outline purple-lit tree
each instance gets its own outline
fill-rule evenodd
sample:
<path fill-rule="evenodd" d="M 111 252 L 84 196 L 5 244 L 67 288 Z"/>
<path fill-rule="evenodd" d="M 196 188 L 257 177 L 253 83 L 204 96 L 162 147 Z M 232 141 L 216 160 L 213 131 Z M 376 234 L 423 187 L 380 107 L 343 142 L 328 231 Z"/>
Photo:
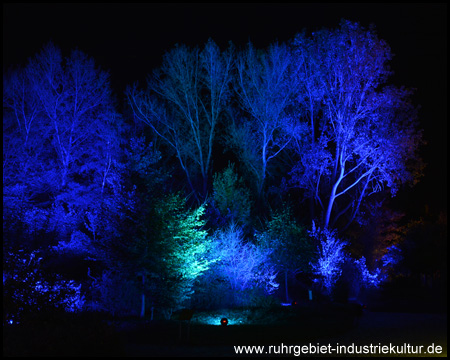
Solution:
<path fill-rule="evenodd" d="M 128 103 L 131 107 L 135 117 L 150 126 L 157 136 L 163 139 L 175 154 L 185 174 L 189 185 L 195 196 L 201 195 L 200 198 L 206 196 L 208 181 L 211 171 L 212 153 L 216 132 L 216 128 L 222 117 L 229 98 L 233 52 L 231 47 L 222 53 L 219 48 L 213 41 L 209 40 L 202 50 L 195 48 L 191 49 L 186 46 L 180 45 L 165 54 L 162 65 L 148 80 L 148 86 L 146 91 L 140 90 L 135 86 L 128 88 L 126 92 Z M 195 187 L 195 181 L 198 175 L 201 179 L 201 189 Z"/>
<path fill-rule="evenodd" d="M 323 211 L 323 223 L 325 227 L 337 225 L 337 221 L 345 214 L 347 218 L 343 225 L 349 224 L 354 220 L 366 198 L 386 188 L 394 195 L 402 184 L 416 182 L 421 170 L 421 163 L 416 152 L 422 141 L 416 123 L 417 113 L 410 100 L 412 94 L 408 89 L 383 86 L 391 73 L 388 66 L 391 55 L 388 45 L 377 37 L 373 30 L 367 31 L 358 25 L 344 21 L 339 29 L 334 31 L 323 30 L 315 34 L 313 38 L 318 48 L 315 68 L 318 72 L 317 85 L 321 90 L 317 92 L 323 95 L 319 132 L 315 131 L 316 141 L 304 145 L 298 152 L 299 160 L 290 173 L 296 186 L 307 190 L 307 195 L 314 198 Z"/>

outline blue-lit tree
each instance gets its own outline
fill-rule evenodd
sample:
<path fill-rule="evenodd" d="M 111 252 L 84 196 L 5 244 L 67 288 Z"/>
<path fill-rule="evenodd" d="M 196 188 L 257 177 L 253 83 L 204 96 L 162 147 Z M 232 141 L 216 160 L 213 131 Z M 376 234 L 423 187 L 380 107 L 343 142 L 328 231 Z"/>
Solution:
<path fill-rule="evenodd" d="M 39 122 L 42 110 L 39 100 L 33 93 L 32 76 L 31 69 L 27 68 L 8 72 L 4 75 L 3 82 L 3 91 L 4 137 L 11 141 L 7 143 L 12 144 L 12 135 L 14 138 L 14 143 L 15 151 L 20 150 L 25 151 L 32 147 L 36 153 L 38 149 L 38 143 L 42 148 L 42 138 L 37 138 L 35 135 L 40 126 Z M 8 165 L 8 161 L 12 150 L 4 147 L 4 166 Z"/>
<path fill-rule="evenodd" d="M 292 117 L 288 110 L 297 86 L 292 72 L 298 68 L 293 62 L 287 46 L 280 44 L 271 45 L 266 51 L 259 51 L 250 43 L 246 49 L 238 54 L 237 61 L 237 73 L 235 77 L 235 90 L 237 94 L 239 107 L 244 113 L 235 115 L 226 135 L 228 146 L 232 148 L 249 173 L 252 181 L 255 185 L 258 198 L 262 198 L 267 176 L 270 174 L 269 167 L 290 142 L 294 133 Z"/>
<path fill-rule="evenodd" d="M 363 256 L 357 259 L 352 258 L 349 249 L 349 242 L 340 239 L 335 231 L 331 231 L 327 228 L 318 228 L 313 221 L 313 225 L 310 234 L 317 242 L 317 258 L 310 264 L 314 272 L 318 277 L 315 281 L 319 283 L 322 293 L 336 301 L 347 301 L 349 297 L 359 297 L 361 289 L 376 288 L 386 279 L 381 267 L 377 267 L 373 270 L 369 269 L 366 263 L 366 258 Z"/>
<path fill-rule="evenodd" d="M 208 281 L 213 286 L 217 282 L 222 285 L 225 280 L 225 286 L 213 287 L 208 291 L 216 291 L 215 296 L 220 298 L 228 304 L 234 306 L 251 305 L 257 295 L 267 296 L 273 293 L 279 286 L 276 280 L 276 270 L 270 259 L 271 250 L 254 244 L 244 238 L 244 234 L 242 228 L 232 223 L 224 229 L 218 230 L 215 234 L 213 239 L 211 252 L 212 260 L 215 261 L 208 275 Z"/>
<path fill-rule="evenodd" d="M 57 163 L 59 169 L 58 174 L 61 188 L 66 186 L 72 173 L 82 176 L 98 176 L 103 188 L 105 179 L 111 168 L 111 151 L 116 139 L 106 132 L 111 131 L 111 125 L 117 126 L 119 118 L 114 109 L 110 90 L 108 74 L 95 68 L 94 61 L 78 50 L 73 51 L 69 57 L 64 59 L 59 49 L 49 43 L 29 64 L 29 70 L 34 97 L 39 100 L 45 125 L 50 142 L 55 152 Z M 95 146 L 101 141 L 104 154 L 98 154 L 99 149 Z M 84 160 L 89 156 L 89 161 Z"/>
<path fill-rule="evenodd" d="M 313 222 L 313 226 L 310 235 L 317 240 L 317 259 L 310 264 L 314 273 L 319 276 L 318 280 L 325 294 L 329 296 L 331 295 L 337 281 L 340 277 L 342 273 L 342 267 L 346 259 L 346 254 L 344 249 L 347 245 L 347 242 L 340 240 L 337 236 L 336 232 L 325 228 L 326 229 L 317 228 Z"/>
<path fill-rule="evenodd" d="M 3 324 L 18 324 L 42 316 L 47 316 L 49 311 L 66 311 L 73 312 L 82 310 L 84 305 L 84 297 L 81 291 L 81 284 L 71 280 L 66 280 L 60 274 L 49 273 L 43 264 L 47 260 L 42 257 L 42 251 L 37 251 L 19 250 L 14 253 L 10 252 L 4 254 L 3 259 Z"/>
<path fill-rule="evenodd" d="M 152 254 L 147 251 L 150 242 L 149 237 L 157 237 L 156 228 L 151 236 L 149 227 L 155 223 L 148 220 L 156 217 L 148 215 L 154 210 L 154 203 L 158 198 L 154 193 L 161 195 L 160 191 L 163 187 L 164 176 L 160 168 L 161 153 L 155 149 L 152 143 L 147 143 L 144 136 L 130 138 L 124 152 L 126 168 L 123 174 L 125 181 L 118 187 L 118 191 L 115 196 L 104 199 L 100 212 L 93 208 L 86 212 L 84 217 L 85 231 L 93 240 L 93 248 L 97 253 L 98 263 L 89 273 L 91 281 L 90 287 L 89 308 L 108 312 L 114 315 L 138 314 L 140 309 L 141 316 L 145 316 L 146 304 L 146 291 L 149 283 L 147 277 L 150 268 L 156 266 L 152 261 Z"/>
<path fill-rule="evenodd" d="M 200 199 L 206 196 L 208 181 L 211 174 L 212 154 L 217 127 L 224 115 L 224 110 L 229 100 L 233 51 L 231 47 L 222 53 L 219 48 L 213 41 L 209 40 L 202 50 L 181 45 L 177 46 L 165 54 L 162 65 L 148 79 L 148 85 L 146 90 L 139 90 L 136 85 L 127 89 L 126 93 L 128 102 L 136 118 L 150 126 L 156 135 L 163 139 L 176 156 L 189 184 L 190 190 Z M 201 180 L 201 187 L 196 186 L 196 180 L 199 176 Z"/>
<path fill-rule="evenodd" d="M 58 48 L 50 43 L 44 47 L 42 51 L 32 58 L 24 69 L 15 70 L 8 76 L 4 93 L 3 121 L 6 131 L 4 146 L 4 188 L 6 208 L 18 206 L 19 197 L 26 207 L 35 206 L 49 212 L 49 218 L 57 214 L 50 209 L 64 208 L 67 214 L 76 210 L 78 214 L 78 223 L 82 224 L 84 213 L 90 208 L 98 208 L 105 198 L 118 190 L 120 186 L 120 166 L 118 161 L 120 154 L 120 144 L 121 118 L 115 111 L 110 89 L 108 74 L 95 67 L 94 61 L 79 51 L 74 51 L 65 59 Z M 57 218 L 48 222 L 58 223 Z"/>
<path fill-rule="evenodd" d="M 60 303 L 55 294 L 71 290 L 75 272 L 79 281 L 81 272 L 87 271 L 87 260 L 93 261 L 105 258 L 104 244 L 114 241 L 124 218 L 124 210 L 133 204 L 128 192 L 123 189 L 123 168 L 120 162 L 122 126 L 121 117 L 115 110 L 109 82 L 109 75 L 96 67 L 93 60 L 80 51 L 73 51 L 65 58 L 59 48 L 50 43 L 31 59 L 24 68 L 11 71 L 5 76 L 3 100 L 4 148 L 3 178 L 4 230 L 3 246 L 4 252 L 9 254 L 34 253 L 38 249 L 47 264 L 53 264 L 51 269 L 39 270 L 24 265 L 19 275 L 14 275 L 8 285 L 8 300 L 22 298 L 27 303 L 26 295 L 39 297 L 39 307 L 52 309 Z M 7 256 L 5 268 L 20 266 L 14 262 L 24 260 L 14 256 Z M 81 300 L 81 288 L 77 285 L 76 291 Z M 83 294 L 89 290 L 83 286 Z"/>
<path fill-rule="evenodd" d="M 310 136 L 311 141 L 298 149 L 299 160 L 292 170 L 291 175 L 296 186 L 306 190 L 308 197 L 313 197 L 323 212 L 323 223 L 325 227 L 337 225 L 337 221 L 346 215 L 346 221 L 341 222 L 341 226 L 346 226 L 354 220 L 367 197 L 388 188 L 393 196 L 402 184 L 409 183 L 414 184 L 420 174 L 422 165 L 416 151 L 421 143 L 421 132 L 417 130 L 417 112 L 411 101 L 411 92 L 407 89 L 384 85 L 391 72 L 387 64 L 392 57 L 389 46 L 383 41 L 378 39 L 373 29 L 367 31 L 357 24 L 344 21 L 339 29 L 333 31 L 323 30 L 313 35 L 314 51 L 310 51 L 311 45 L 301 39 L 293 44 L 299 57 L 306 53 L 315 57 L 313 62 L 316 73 L 312 82 L 306 77 L 304 89 L 316 86 L 313 99 L 317 96 L 323 101 L 320 110 L 321 117 L 310 128 Z M 311 119 L 313 110 L 305 109 Z M 301 100 L 300 105 L 305 106 L 305 102 Z"/>
<path fill-rule="evenodd" d="M 41 193 L 43 189 L 47 189 L 46 183 L 47 173 L 41 170 L 45 165 L 41 159 L 48 156 L 44 147 L 45 139 L 41 115 L 42 109 L 39 100 L 34 94 L 29 69 L 25 68 L 4 73 L 3 84 L 3 199 L 4 218 L 9 219 L 3 223 L 4 233 L 21 231 L 23 220 L 26 213 L 37 211 L 30 206 L 30 201 Z"/>

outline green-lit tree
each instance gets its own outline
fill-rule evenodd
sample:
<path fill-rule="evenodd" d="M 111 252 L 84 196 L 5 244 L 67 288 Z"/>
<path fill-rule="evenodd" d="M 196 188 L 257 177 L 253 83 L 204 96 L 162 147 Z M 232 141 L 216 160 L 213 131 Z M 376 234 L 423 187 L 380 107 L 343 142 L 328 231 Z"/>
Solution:
<path fill-rule="evenodd" d="M 313 259 L 315 250 L 312 241 L 307 232 L 306 228 L 298 224 L 294 218 L 290 207 L 285 204 L 281 210 L 273 212 L 271 218 L 268 222 L 265 230 L 258 235 L 258 241 L 261 246 L 272 250 L 271 259 L 272 263 L 276 265 L 277 271 L 284 274 L 285 290 L 286 301 L 291 302 L 288 289 L 289 278 L 293 278 L 298 272 L 310 272 L 310 263 Z"/>
<path fill-rule="evenodd" d="M 213 192 L 211 201 L 212 207 L 216 212 L 211 214 L 218 226 L 223 226 L 231 223 L 235 223 L 242 226 L 248 225 L 250 221 L 251 210 L 252 202 L 249 191 L 245 185 L 244 181 L 237 173 L 233 163 L 230 163 L 222 172 L 214 174 L 213 181 Z"/>
<path fill-rule="evenodd" d="M 204 206 L 191 210 L 186 208 L 186 202 L 182 196 L 175 194 L 168 194 L 152 200 L 151 208 L 139 221 L 137 233 L 121 245 L 127 255 L 120 255 L 121 258 L 126 260 L 124 266 L 140 282 L 141 294 L 141 317 L 145 316 L 146 298 L 149 298 L 150 305 L 162 311 L 167 318 L 172 312 L 188 305 L 195 282 L 208 268 L 211 261 L 207 255 L 210 244 L 206 231 L 202 229 L 205 221 L 201 218 L 204 212 Z"/>

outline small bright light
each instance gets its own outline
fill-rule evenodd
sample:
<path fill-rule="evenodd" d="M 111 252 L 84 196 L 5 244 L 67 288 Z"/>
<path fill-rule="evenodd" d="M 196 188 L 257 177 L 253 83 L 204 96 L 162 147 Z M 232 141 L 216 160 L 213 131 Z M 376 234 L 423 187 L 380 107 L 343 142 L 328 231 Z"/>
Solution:
<path fill-rule="evenodd" d="M 220 321 L 220 322 L 222 326 L 226 326 L 228 323 L 228 319 L 226 318 L 222 318 Z"/>

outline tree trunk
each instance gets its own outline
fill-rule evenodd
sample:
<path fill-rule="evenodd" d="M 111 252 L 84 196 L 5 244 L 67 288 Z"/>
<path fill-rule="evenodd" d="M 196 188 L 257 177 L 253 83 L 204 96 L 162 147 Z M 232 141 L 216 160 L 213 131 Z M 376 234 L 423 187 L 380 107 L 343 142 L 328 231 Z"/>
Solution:
<path fill-rule="evenodd" d="M 140 317 L 143 318 L 145 317 L 145 296 L 144 292 L 145 286 L 145 273 L 143 270 L 142 277 L 142 287 L 141 304 L 141 310 Z"/>
<path fill-rule="evenodd" d="M 286 298 L 286 302 L 289 303 L 288 285 L 288 272 L 289 271 L 285 270 L 285 288 Z"/>
<path fill-rule="evenodd" d="M 330 221 L 331 213 L 334 202 L 336 198 L 336 195 L 337 189 L 340 183 L 343 178 L 344 173 L 344 169 L 341 165 L 340 173 L 338 178 L 332 188 L 326 212 L 324 223 L 324 228 L 328 228 Z"/>
<path fill-rule="evenodd" d="M 141 310 L 140 317 L 143 318 L 145 317 L 145 295 L 146 294 L 142 293 L 141 298 Z"/>

